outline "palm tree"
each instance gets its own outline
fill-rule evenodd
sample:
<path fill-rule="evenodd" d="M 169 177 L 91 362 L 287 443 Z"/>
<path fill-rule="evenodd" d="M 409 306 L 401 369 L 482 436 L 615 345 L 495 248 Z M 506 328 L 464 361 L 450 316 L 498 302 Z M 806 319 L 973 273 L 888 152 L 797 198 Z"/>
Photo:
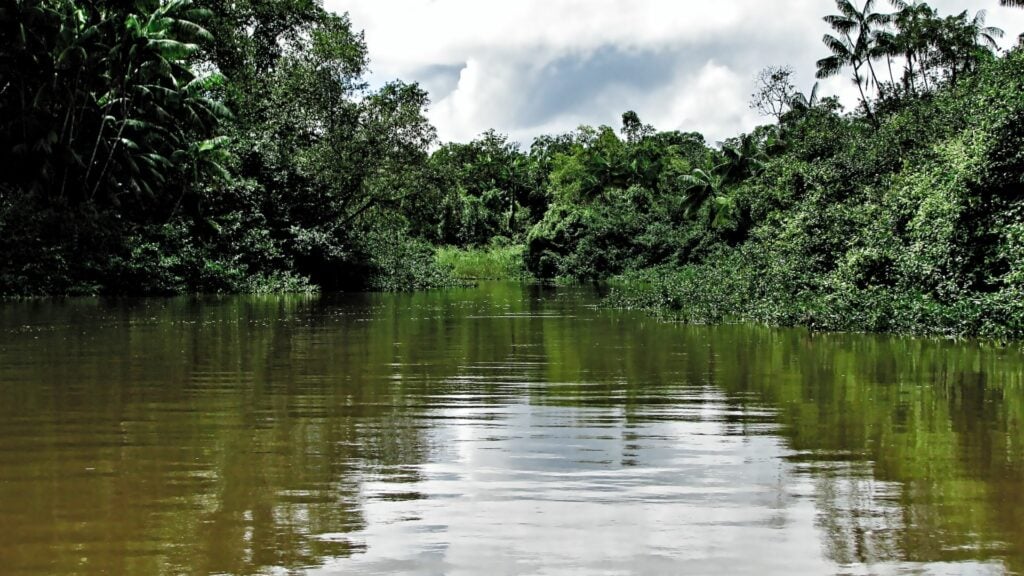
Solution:
<path fill-rule="evenodd" d="M 985 25 L 986 11 L 979 11 L 973 18 L 969 17 L 968 12 L 964 11 L 957 16 L 944 19 L 937 30 L 934 52 L 938 62 L 945 67 L 951 83 L 955 85 L 961 72 L 970 72 L 987 53 L 998 50 L 998 39 L 1004 35 L 1003 30 Z"/>
<path fill-rule="evenodd" d="M 828 78 L 839 74 L 843 68 L 850 66 L 853 70 L 853 79 L 857 86 L 860 93 L 861 99 L 869 117 L 873 119 L 873 115 L 870 104 L 864 91 L 864 79 L 861 74 L 864 55 L 846 32 L 840 38 L 827 34 L 823 37 L 823 41 L 831 52 L 831 56 L 818 60 L 816 64 L 817 68 L 816 78 L 821 79 Z"/>
<path fill-rule="evenodd" d="M 1005 33 L 1001 28 L 990 26 L 985 26 L 987 14 L 986 10 L 979 10 L 973 19 L 967 23 L 968 29 L 974 37 L 977 46 L 984 49 L 995 51 L 999 49 L 998 39 L 1002 39 Z M 1024 6 L 1024 0 L 1019 0 L 1022 6 Z"/>
<path fill-rule="evenodd" d="M 874 58 L 885 58 L 890 79 L 890 84 L 894 93 L 898 93 L 897 84 L 895 80 L 892 68 L 892 61 L 894 57 L 901 55 L 900 47 L 897 36 L 889 30 L 879 30 L 875 32 L 871 56 Z"/>
<path fill-rule="evenodd" d="M 709 206 L 709 216 L 712 227 L 719 228 L 727 227 L 736 221 L 736 206 L 734 197 L 726 192 L 726 187 L 740 182 L 763 171 L 765 154 L 752 135 L 746 134 L 721 144 L 723 161 L 717 164 L 709 163 L 679 178 L 684 187 L 684 195 L 681 206 L 684 216 L 691 217 L 705 205 Z"/>
<path fill-rule="evenodd" d="M 833 55 L 817 61 L 817 77 L 821 79 L 833 76 L 848 66 L 853 69 L 853 79 L 857 84 L 866 113 L 871 121 L 875 121 L 865 89 L 872 81 L 876 87 L 879 85 L 872 61 L 878 54 L 875 50 L 876 36 L 881 28 L 888 25 L 892 20 L 892 15 L 874 12 L 875 0 L 866 0 L 860 10 L 849 0 L 835 0 L 839 14 L 825 16 L 823 20 L 832 26 L 837 35 L 825 34 L 823 41 Z M 869 70 L 871 78 L 865 78 L 860 71 L 865 65 Z"/>
<path fill-rule="evenodd" d="M 743 134 L 738 138 L 730 140 L 722 144 L 722 153 L 726 161 L 718 167 L 718 171 L 723 175 L 726 183 L 736 183 L 763 171 L 765 153 L 758 145 L 753 136 L 749 134 Z"/>
<path fill-rule="evenodd" d="M 796 92 L 793 96 L 790 102 L 790 107 L 795 110 L 809 110 L 817 107 L 819 100 L 818 93 L 819 83 L 815 82 L 809 94 L 806 95 L 801 92 Z"/>
<path fill-rule="evenodd" d="M 936 12 L 922 0 L 889 0 L 897 11 L 893 16 L 891 23 L 895 25 L 896 33 L 891 42 L 884 38 L 883 45 L 891 56 L 903 56 L 906 67 L 903 81 L 905 91 L 909 93 L 915 89 L 917 72 L 914 65 L 919 64 L 924 89 L 929 90 L 925 60 L 929 49 L 930 40 L 925 30 L 927 24 L 936 18 Z"/>
<path fill-rule="evenodd" d="M 16 49 L 0 57 L 0 76 L 9 82 L 0 95 L 0 107 L 8 112 L 0 122 L 0 152 L 21 169 L 16 186 L 27 191 L 73 201 L 90 201 L 103 189 L 113 203 L 124 193 L 153 197 L 168 190 L 171 181 L 184 185 L 195 179 L 197 168 L 222 173 L 217 162 L 224 141 L 214 137 L 219 121 L 229 115 L 223 105 L 213 97 L 221 80 L 217 75 L 199 75 L 190 67 L 199 42 L 213 39 L 197 22 L 209 13 L 192 8 L 191 0 L 141 0 L 132 4 L 75 2 L 71 0 L 26 0 L 0 10 L 0 40 L 14 44 Z"/>
<path fill-rule="evenodd" d="M 680 180 L 684 185 L 684 194 L 681 206 L 684 216 L 691 217 L 699 211 L 705 204 L 709 205 L 709 216 L 711 225 L 716 228 L 725 227 L 732 221 L 734 213 L 734 203 L 730 197 L 725 194 L 726 175 L 721 171 L 725 165 L 721 164 L 713 167 L 695 169 L 689 174 L 681 176 Z"/>
<path fill-rule="evenodd" d="M 103 119 L 91 156 L 84 181 L 92 186 L 92 197 L 102 186 L 111 184 L 107 178 L 112 170 L 119 172 L 117 186 L 155 199 L 155 187 L 164 187 L 168 171 L 175 168 L 214 167 L 220 139 L 196 142 L 195 135 L 212 132 L 220 120 L 229 115 L 225 107 L 208 95 L 222 81 L 218 75 L 198 76 L 189 67 L 189 59 L 200 50 L 198 42 L 213 40 L 210 34 L 193 20 L 209 15 L 207 11 L 192 9 L 191 0 L 146 0 L 135 4 L 144 11 L 120 16 L 112 11 L 107 14 L 103 25 L 113 25 L 115 32 L 114 46 L 102 61 L 107 77 L 116 79 L 98 99 L 102 106 Z"/>
<path fill-rule="evenodd" d="M 889 24 L 893 15 L 874 12 L 875 0 L 865 0 L 863 7 L 858 10 L 851 0 L 836 0 L 836 4 L 840 14 L 826 16 L 824 20 L 832 26 L 838 33 L 851 37 L 861 59 L 868 67 L 874 84 L 878 85 L 877 77 L 872 64 L 872 50 L 876 33 L 881 28 Z"/>

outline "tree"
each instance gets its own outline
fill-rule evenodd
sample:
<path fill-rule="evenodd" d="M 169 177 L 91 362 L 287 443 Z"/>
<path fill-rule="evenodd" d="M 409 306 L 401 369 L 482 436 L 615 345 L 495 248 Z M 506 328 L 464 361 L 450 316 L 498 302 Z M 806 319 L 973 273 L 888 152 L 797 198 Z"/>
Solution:
<path fill-rule="evenodd" d="M 704 206 L 708 206 L 710 222 L 713 227 L 720 228 L 728 227 L 736 221 L 737 216 L 735 199 L 726 189 L 740 183 L 749 178 L 762 172 L 766 156 L 753 135 L 745 134 L 737 138 L 728 140 L 722 144 L 722 153 L 720 162 L 707 161 L 705 165 L 679 177 L 679 181 L 683 186 L 683 197 L 681 205 L 684 216 L 691 217 Z"/>
<path fill-rule="evenodd" d="M 980 61 L 991 56 L 998 48 L 998 40 L 1004 33 L 1000 28 L 985 26 L 986 15 L 985 11 L 980 11 L 972 18 L 966 10 L 957 15 L 935 20 L 929 23 L 931 46 L 928 59 L 935 71 L 941 74 L 954 86 L 962 75 L 974 69 Z"/>
<path fill-rule="evenodd" d="M 0 42 L 10 48 L 0 51 L 0 191 L 0 227 L 5 231 L 0 242 L 0 293 L 83 293 L 147 289 L 122 275 L 124 262 L 139 252 L 141 231 L 159 229 L 200 205 L 206 189 L 220 186 L 228 176 L 225 129 L 231 118 L 223 98 L 225 79 L 202 61 L 202 45 L 213 39 L 205 27 L 212 15 L 189 0 L 140 0 L 132 2 L 53 0 L 25 0 L 0 4 Z"/>
<path fill-rule="evenodd" d="M 722 173 L 720 164 L 719 166 L 694 169 L 692 173 L 681 177 L 681 181 L 684 185 L 684 194 L 681 206 L 685 216 L 691 217 L 704 206 L 708 206 L 708 216 L 712 227 L 719 228 L 726 227 L 733 222 L 735 215 L 735 204 L 733 199 L 725 193 L 726 176 Z"/>
<path fill-rule="evenodd" d="M 898 94 L 899 88 L 895 79 L 892 66 L 893 58 L 900 56 L 900 51 L 896 34 L 889 30 L 885 29 L 875 31 L 870 55 L 872 58 L 885 59 L 890 81 L 890 88 L 892 92 Z M 883 92 L 882 87 L 880 87 L 880 92 Z"/>
<path fill-rule="evenodd" d="M 906 68 L 903 79 L 904 91 L 909 94 L 916 90 L 916 78 L 919 70 L 924 89 L 929 90 L 927 62 L 934 35 L 929 31 L 934 28 L 933 24 L 937 19 L 936 11 L 922 1 L 889 0 L 897 11 L 891 19 L 897 33 L 890 40 L 886 37 L 882 47 L 887 56 L 903 56 Z"/>
<path fill-rule="evenodd" d="M 29 0 L 0 11 L 0 41 L 16 47 L 0 56 L 0 75 L 7 85 L 0 95 L 0 150 L 4 150 L 4 177 L 12 186 L 52 199 L 122 205 L 128 194 L 150 204 L 176 205 L 176 197 L 166 193 L 189 186 L 184 180 L 196 178 L 199 170 L 224 173 L 218 161 L 223 141 L 215 136 L 229 112 L 212 94 L 222 82 L 220 75 L 197 73 L 191 63 L 210 34 L 196 22 L 209 14 L 194 8 L 189 0 L 144 0 L 127 9 L 101 3 L 81 5 L 70 1 Z"/>
<path fill-rule="evenodd" d="M 819 79 L 834 76 L 847 66 L 853 67 L 853 78 L 858 87 L 867 116 L 874 121 L 874 115 L 864 89 L 872 84 L 879 86 L 872 62 L 876 54 L 874 46 L 878 29 L 891 21 L 891 16 L 874 12 L 875 0 L 866 0 L 862 8 L 858 10 L 850 0 L 835 0 L 840 14 L 826 16 L 822 19 L 831 26 L 838 36 L 826 34 L 822 40 L 833 55 L 817 61 L 817 75 Z M 869 70 L 870 78 L 863 77 L 860 70 L 866 66 Z"/>
<path fill-rule="evenodd" d="M 459 204 L 442 234 L 445 242 L 467 245 L 472 244 L 486 244 L 490 238 L 500 235 L 513 237 L 520 232 L 517 215 L 519 208 L 530 204 L 534 180 L 530 158 L 521 152 L 517 144 L 509 141 L 507 136 L 489 129 L 469 144 L 453 143 L 445 144 L 431 155 L 430 162 L 432 169 L 438 176 L 444 195 Z"/>
<path fill-rule="evenodd" d="M 808 95 L 801 92 L 794 93 L 789 104 L 792 110 L 808 110 L 817 107 L 819 103 L 818 90 L 820 84 L 816 81 Z"/>
<path fill-rule="evenodd" d="M 828 23 L 838 32 L 848 36 L 852 35 L 856 53 L 861 62 L 867 66 L 871 75 L 871 81 L 877 87 L 879 83 L 872 63 L 874 43 L 879 29 L 889 24 L 892 19 L 891 15 L 874 12 L 875 0 L 865 0 L 864 5 L 858 10 L 851 0 L 835 0 L 840 14 L 827 16 L 823 19 Z"/>
<path fill-rule="evenodd" d="M 750 108 L 756 110 L 764 116 L 771 116 L 780 122 L 784 114 L 792 105 L 795 88 L 792 82 L 793 70 L 790 66 L 768 66 L 760 71 L 755 78 L 755 92 L 751 95 Z"/>
<path fill-rule="evenodd" d="M 653 135 L 655 132 L 653 126 L 642 123 L 638 115 L 635 111 L 629 110 L 622 115 L 622 133 L 626 138 L 627 142 L 631 144 L 635 144 L 639 142 L 644 138 Z"/>
<path fill-rule="evenodd" d="M 429 96 L 418 85 L 393 82 L 372 93 L 361 95 L 361 81 L 353 75 L 362 73 L 366 50 L 361 35 L 353 32 L 347 17 L 325 15 L 296 52 L 282 55 L 270 77 L 271 88 L 266 102 L 256 102 L 265 112 L 265 120 L 254 119 L 238 127 L 249 138 L 239 152 L 250 157 L 242 169 L 276 202 L 263 208 L 276 216 L 273 236 L 279 237 L 301 272 L 326 288 L 357 284 L 359 279 L 345 272 L 366 265 L 362 260 L 373 257 L 373 250 L 364 254 L 371 230 L 400 229 L 399 208 L 412 196 L 420 193 L 418 172 L 426 169 L 427 151 L 436 134 L 424 115 Z"/>
<path fill-rule="evenodd" d="M 725 162 L 719 166 L 718 170 L 724 177 L 726 183 L 737 183 L 759 173 L 763 170 L 763 161 L 767 158 L 752 134 L 742 134 L 741 136 L 727 140 L 722 145 L 722 152 Z"/>
<path fill-rule="evenodd" d="M 816 64 L 817 70 L 816 76 L 819 80 L 837 75 L 847 66 L 852 67 L 853 71 L 853 79 L 857 86 L 860 93 L 861 101 L 869 117 L 873 119 L 873 115 L 869 101 L 864 91 L 864 79 L 860 71 L 863 65 L 864 56 L 850 38 L 848 33 L 838 38 L 831 35 L 824 35 L 823 41 L 831 52 L 831 56 L 818 60 Z"/>
<path fill-rule="evenodd" d="M 995 51 L 999 49 L 998 39 L 1002 39 L 1005 33 L 1001 28 L 986 25 L 987 12 L 984 10 L 979 10 L 972 19 L 966 22 L 966 30 L 973 36 L 976 46 L 979 48 L 991 51 Z M 961 14 L 962 18 L 966 19 L 967 12 Z"/>

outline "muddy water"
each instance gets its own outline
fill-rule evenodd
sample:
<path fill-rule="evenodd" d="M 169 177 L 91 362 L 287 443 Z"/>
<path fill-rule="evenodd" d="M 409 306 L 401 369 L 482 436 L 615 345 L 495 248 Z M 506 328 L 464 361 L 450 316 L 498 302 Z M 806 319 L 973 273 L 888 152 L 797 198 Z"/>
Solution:
<path fill-rule="evenodd" d="M 641 315 L 600 309 L 588 289 L 487 283 L 479 288 L 403 295 L 290 296 L 8 303 L 0 306 L 0 573 L 20 575 L 131 574 L 1003 574 L 1024 571 L 1024 355 L 974 344 L 863 335 L 824 335 L 747 326 L 691 327 L 660 324 Z"/>

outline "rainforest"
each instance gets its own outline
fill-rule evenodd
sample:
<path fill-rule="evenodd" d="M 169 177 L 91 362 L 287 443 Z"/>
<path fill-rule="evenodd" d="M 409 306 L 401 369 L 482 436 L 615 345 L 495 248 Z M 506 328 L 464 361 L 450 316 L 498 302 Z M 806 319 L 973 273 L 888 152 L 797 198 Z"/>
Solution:
<path fill-rule="evenodd" d="M 365 78 L 372 57 L 358 23 L 311 0 L 137 0 L 3 0 L 0 11 L 0 294 L 7 297 L 424 290 L 495 278 L 602 284 L 606 305 L 646 310 L 664 318 L 702 324 L 748 322 L 831 331 L 872 331 L 1011 339 L 1024 338 L 1024 48 L 980 12 L 940 13 L 924 2 L 836 2 L 821 14 L 829 29 L 814 59 L 819 79 L 841 75 L 857 86 L 859 99 L 853 107 L 814 88 L 798 89 L 786 63 L 769 63 L 751 86 L 751 106 L 764 113 L 764 125 L 716 143 L 693 131 L 657 129 L 624 106 L 620 124 L 538 136 L 526 145 L 490 129 L 469 142 L 440 142 L 426 115 L 431 96 L 418 84 L 395 81 L 371 88 Z"/>
<path fill-rule="evenodd" d="M 0 570 L 5 576 L 358 575 L 1012 575 L 1024 572 L 1024 34 L 1024 0 L 225 0 L 0 0 Z M 480 52 L 438 60 L 463 34 L 472 35 Z M 438 73 L 393 74 L 396 53 Z M 567 115 L 522 119 L 544 103 Z"/>

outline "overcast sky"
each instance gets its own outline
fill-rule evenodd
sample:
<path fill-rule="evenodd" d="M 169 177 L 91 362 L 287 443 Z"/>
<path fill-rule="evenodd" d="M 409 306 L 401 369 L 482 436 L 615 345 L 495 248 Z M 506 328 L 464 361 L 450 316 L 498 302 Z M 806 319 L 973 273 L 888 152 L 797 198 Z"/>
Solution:
<path fill-rule="evenodd" d="M 631 109 L 661 130 L 698 130 L 712 143 L 767 121 L 748 108 L 755 73 L 767 65 L 789 64 L 795 69 L 798 88 L 806 92 L 814 83 L 814 61 L 826 55 L 820 39 L 829 29 L 820 17 L 834 11 L 834 3 L 822 0 L 324 0 L 328 10 L 349 13 L 355 28 L 365 30 L 371 61 L 371 84 L 376 86 L 393 79 L 418 82 L 432 94 L 429 116 L 443 141 L 468 141 L 490 127 L 528 144 L 535 135 L 568 131 L 582 124 L 619 126 L 622 112 Z M 1004 44 L 1011 45 L 1024 29 L 1024 10 L 998 7 L 998 0 L 932 0 L 942 14 L 988 9 L 988 24 L 1006 29 Z M 819 94 L 838 94 L 849 107 L 856 103 L 856 89 L 847 75 L 822 82 Z"/>

